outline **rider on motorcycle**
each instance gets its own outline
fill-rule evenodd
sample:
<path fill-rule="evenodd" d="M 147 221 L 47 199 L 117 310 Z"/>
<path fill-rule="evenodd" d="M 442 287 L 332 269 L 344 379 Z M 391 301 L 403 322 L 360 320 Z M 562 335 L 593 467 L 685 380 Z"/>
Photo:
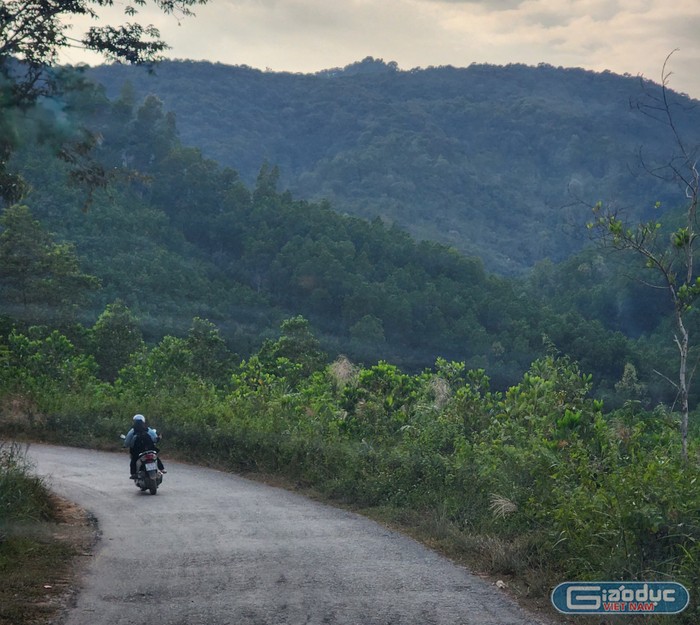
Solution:
<path fill-rule="evenodd" d="M 129 447 L 131 459 L 130 462 L 130 479 L 136 479 L 136 462 L 140 453 L 150 449 L 158 451 L 156 444 L 161 438 L 154 429 L 147 426 L 145 417 L 139 413 L 133 416 L 133 426 L 127 434 L 124 440 L 124 447 Z M 166 472 L 160 459 L 158 456 L 158 468 L 162 473 Z"/>

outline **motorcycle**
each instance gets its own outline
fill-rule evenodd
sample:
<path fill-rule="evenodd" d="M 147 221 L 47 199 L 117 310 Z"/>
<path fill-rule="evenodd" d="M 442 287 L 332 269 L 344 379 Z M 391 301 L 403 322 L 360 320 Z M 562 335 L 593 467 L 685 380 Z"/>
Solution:
<path fill-rule="evenodd" d="M 157 452 L 153 450 L 149 450 L 141 453 L 137 459 L 136 466 L 137 470 L 135 482 L 136 486 L 142 491 L 149 490 L 151 495 L 155 495 L 159 486 L 162 482 L 163 476 L 162 472 L 157 467 Z"/>
<path fill-rule="evenodd" d="M 148 490 L 151 495 L 156 495 L 158 487 L 162 484 L 163 474 L 158 468 L 158 452 L 155 450 L 147 450 L 140 453 L 136 461 L 136 477 L 134 480 L 136 487 L 143 491 Z M 122 434 L 121 438 L 125 440 L 126 436 Z"/>

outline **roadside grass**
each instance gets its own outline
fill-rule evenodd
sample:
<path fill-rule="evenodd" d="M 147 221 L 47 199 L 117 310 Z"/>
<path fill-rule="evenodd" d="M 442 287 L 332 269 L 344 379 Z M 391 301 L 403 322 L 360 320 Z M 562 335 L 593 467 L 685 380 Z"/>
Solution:
<path fill-rule="evenodd" d="M 51 494 L 41 479 L 31 474 L 32 468 L 26 458 L 26 447 L 16 443 L 0 442 L 0 625 L 34 625 L 50 622 L 63 605 L 74 584 L 75 557 L 84 552 L 93 535 L 80 511 Z"/>
<path fill-rule="evenodd" d="M 31 474 L 31 467 L 26 458 L 26 448 L 15 442 L 8 443 L 0 441 L 0 523 L 9 521 L 28 520 L 51 520 L 52 516 L 50 494 L 41 480 Z"/>

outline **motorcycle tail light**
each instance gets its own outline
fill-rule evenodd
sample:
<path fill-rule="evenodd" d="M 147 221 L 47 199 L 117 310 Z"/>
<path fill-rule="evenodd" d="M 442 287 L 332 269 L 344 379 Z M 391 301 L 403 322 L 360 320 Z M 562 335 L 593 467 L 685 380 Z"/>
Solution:
<path fill-rule="evenodd" d="M 147 454 L 143 457 L 145 461 L 154 461 L 156 458 L 155 454 L 151 453 L 149 454 Z"/>

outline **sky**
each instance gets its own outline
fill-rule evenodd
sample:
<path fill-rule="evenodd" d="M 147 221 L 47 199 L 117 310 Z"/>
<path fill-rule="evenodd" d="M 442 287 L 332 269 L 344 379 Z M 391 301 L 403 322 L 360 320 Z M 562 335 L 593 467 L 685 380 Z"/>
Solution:
<path fill-rule="evenodd" d="M 368 56 L 398 63 L 399 69 L 446 65 L 466 67 L 473 63 L 552 65 L 643 76 L 660 83 L 665 59 L 673 52 L 667 67 L 672 73 L 667 81 L 670 88 L 700 100 L 700 2 L 695 0 L 506 0 L 212 0 L 194 9 L 197 16 L 178 20 L 149 7 L 141 8 L 133 21 L 157 26 L 172 49 L 165 54 L 168 58 L 201 60 L 273 70 L 307 73 L 351 64 Z M 123 22 L 122 12 L 128 2 L 115 0 L 115 6 L 100 17 L 98 24 Z M 96 64 L 100 60 L 73 49 L 62 56 L 62 62 Z M 80 33 L 84 22 L 74 26 L 73 35 Z"/>

